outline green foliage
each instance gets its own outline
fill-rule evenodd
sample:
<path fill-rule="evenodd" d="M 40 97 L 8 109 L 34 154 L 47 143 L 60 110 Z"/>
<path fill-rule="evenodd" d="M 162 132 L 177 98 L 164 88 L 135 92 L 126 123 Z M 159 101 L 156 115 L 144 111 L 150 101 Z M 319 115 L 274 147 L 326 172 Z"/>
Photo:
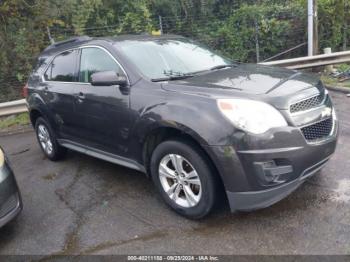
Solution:
<path fill-rule="evenodd" d="M 124 34 L 148 33 L 159 28 L 158 15 L 162 16 L 162 23 L 164 32 L 187 36 L 205 43 L 221 53 L 238 60 L 248 62 L 256 62 L 256 46 L 258 44 L 261 60 L 268 58 L 280 52 L 300 44 L 306 41 L 307 0 L 185 0 L 59 0 L 2 0 L 0 4 L 0 102 L 19 98 L 20 89 L 24 84 L 31 70 L 37 56 L 49 43 L 47 28 L 50 28 L 51 33 L 55 40 L 61 40 L 75 35 L 108 36 Z M 320 47 L 331 47 L 335 51 L 347 46 L 350 39 L 350 32 L 347 26 L 350 22 L 350 4 L 348 0 L 318 0 L 318 10 L 320 41 Z M 305 55 L 306 48 L 300 48 L 289 55 L 298 56 Z"/>
<path fill-rule="evenodd" d="M 337 70 L 340 72 L 348 72 L 350 69 L 350 65 L 346 64 L 341 64 L 337 65 Z"/>
<path fill-rule="evenodd" d="M 84 32 L 83 28 L 87 25 L 87 23 L 89 20 L 90 16 L 92 16 L 94 12 L 94 10 L 98 10 L 102 5 L 102 1 L 100 0 L 81 0 L 83 1 L 78 1 L 73 5 L 73 9 L 71 17 L 71 23 L 74 29 L 75 36 L 76 35 L 82 35 Z"/>
<path fill-rule="evenodd" d="M 9 128 L 15 126 L 21 126 L 28 125 L 30 122 L 28 113 L 21 113 L 23 114 L 14 115 L 6 117 L 0 118 L 0 130 L 3 129 Z"/>
<path fill-rule="evenodd" d="M 232 14 L 219 30 L 218 36 L 222 41 L 223 45 L 222 48 L 226 54 L 241 61 L 255 61 L 256 53 L 256 43 L 258 42 L 261 57 L 267 58 L 283 49 L 286 44 L 286 32 L 291 32 L 293 25 L 290 20 L 278 18 L 278 15 L 282 13 L 290 12 L 292 8 L 279 5 L 248 5 L 244 4 Z"/>
<path fill-rule="evenodd" d="M 171 28 L 169 32 L 176 33 L 192 37 L 206 43 L 215 49 L 234 59 L 247 62 L 256 62 L 256 44 L 258 44 L 261 59 L 266 59 L 277 53 L 304 42 L 306 37 L 305 33 L 295 29 L 300 27 L 303 28 L 306 19 L 304 14 L 305 10 L 301 5 L 292 4 L 284 5 L 269 2 L 267 3 L 262 2 L 258 4 L 241 4 L 236 8 L 228 12 L 219 9 L 218 14 L 208 13 L 204 16 L 196 15 L 184 20 L 177 20 L 167 27 Z M 221 15 L 223 11 L 225 15 Z"/>
<path fill-rule="evenodd" d="M 13 99 L 19 97 L 20 90 L 27 78 L 32 68 L 35 57 L 48 43 L 46 32 L 46 26 L 51 24 L 56 15 L 51 11 L 57 9 L 56 5 L 50 1 L 38 1 L 36 4 L 18 0 L 13 0 L 9 1 L 4 1 L 0 6 L 0 19 L 2 22 L 0 25 L 0 96 L 0 102 Z"/>
<path fill-rule="evenodd" d="M 331 47 L 335 50 L 340 50 L 346 43 L 347 39 L 343 37 L 350 34 L 349 28 L 347 28 L 350 23 L 350 3 L 346 0 L 320 0 L 318 15 L 320 20 L 319 27 L 320 34 L 322 37 L 322 41 L 320 42 L 321 48 Z"/>

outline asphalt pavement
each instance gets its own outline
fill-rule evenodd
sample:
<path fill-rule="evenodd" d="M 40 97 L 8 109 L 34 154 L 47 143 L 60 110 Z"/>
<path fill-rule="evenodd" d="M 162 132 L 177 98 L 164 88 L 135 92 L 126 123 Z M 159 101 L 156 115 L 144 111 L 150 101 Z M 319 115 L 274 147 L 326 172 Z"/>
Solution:
<path fill-rule="evenodd" d="M 155 191 L 151 181 L 139 172 L 71 151 L 63 161 L 52 162 L 45 158 L 40 150 L 33 132 L 4 136 L 0 136 L 0 142 L 9 156 L 21 190 L 24 203 L 24 210 L 17 219 L 0 230 L 0 254 L 52 255 L 59 254 L 235 254 L 350 254 L 350 99 L 345 94 L 331 92 L 340 121 L 340 135 L 336 152 L 323 170 L 311 178 L 290 196 L 269 208 L 249 213 L 231 214 L 225 206 L 203 220 L 193 221 L 183 218 L 167 208 Z"/>

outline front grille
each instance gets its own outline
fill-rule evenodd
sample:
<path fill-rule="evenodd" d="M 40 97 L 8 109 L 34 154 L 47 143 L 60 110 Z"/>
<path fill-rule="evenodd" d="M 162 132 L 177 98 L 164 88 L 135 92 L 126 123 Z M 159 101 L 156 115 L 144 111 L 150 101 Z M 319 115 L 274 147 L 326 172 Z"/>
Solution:
<path fill-rule="evenodd" d="M 291 113 L 295 113 L 308 110 L 318 106 L 321 105 L 321 104 L 323 100 L 323 95 L 321 94 L 312 97 L 301 101 L 293 104 L 290 107 L 290 111 Z"/>
<path fill-rule="evenodd" d="M 301 130 L 305 138 L 308 142 L 315 142 L 327 138 L 330 134 L 332 130 L 333 126 L 333 121 L 332 117 L 327 119 L 323 120 L 314 124 L 301 128 Z"/>
<path fill-rule="evenodd" d="M 18 203 L 18 199 L 17 194 L 14 194 L 8 198 L 5 203 L 3 203 L 0 207 L 0 218 L 6 215 L 14 209 L 15 209 Z"/>

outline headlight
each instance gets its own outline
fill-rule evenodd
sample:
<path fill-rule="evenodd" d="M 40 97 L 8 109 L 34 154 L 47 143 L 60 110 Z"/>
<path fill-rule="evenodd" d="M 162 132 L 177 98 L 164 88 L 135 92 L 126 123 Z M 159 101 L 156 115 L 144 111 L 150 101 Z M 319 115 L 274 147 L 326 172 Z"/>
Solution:
<path fill-rule="evenodd" d="M 283 116 L 275 108 L 270 105 L 266 103 L 252 100 L 242 99 L 218 99 L 217 102 L 218 107 L 222 114 L 232 122 L 234 126 L 241 129 L 254 134 L 261 134 L 265 132 L 271 128 L 287 126 L 287 123 Z"/>
<path fill-rule="evenodd" d="M 0 166 L 1 168 L 4 164 L 4 162 L 5 160 L 3 151 L 2 151 L 0 147 Z"/>

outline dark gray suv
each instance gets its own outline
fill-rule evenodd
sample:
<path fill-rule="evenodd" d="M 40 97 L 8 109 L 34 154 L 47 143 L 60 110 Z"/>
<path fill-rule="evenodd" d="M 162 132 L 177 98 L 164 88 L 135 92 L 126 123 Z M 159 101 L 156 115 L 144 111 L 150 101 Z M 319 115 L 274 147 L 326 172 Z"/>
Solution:
<path fill-rule="evenodd" d="M 79 37 L 51 45 L 42 52 L 25 89 L 31 121 L 35 129 L 39 143 L 45 155 L 52 160 L 58 160 L 63 156 L 67 148 L 118 164 L 141 171 L 150 176 L 166 203 L 179 213 L 190 218 L 199 218 L 207 215 L 218 201 L 218 197 L 222 192 L 227 197 L 232 210 L 252 210 L 269 206 L 285 197 L 299 186 L 309 177 L 323 167 L 335 150 L 337 137 L 337 119 L 330 97 L 319 79 L 311 75 L 286 69 L 234 62 L 189 39 L 178 36 L 152 36 L 142 35 L 111 38 L 99 38 Z"/>

